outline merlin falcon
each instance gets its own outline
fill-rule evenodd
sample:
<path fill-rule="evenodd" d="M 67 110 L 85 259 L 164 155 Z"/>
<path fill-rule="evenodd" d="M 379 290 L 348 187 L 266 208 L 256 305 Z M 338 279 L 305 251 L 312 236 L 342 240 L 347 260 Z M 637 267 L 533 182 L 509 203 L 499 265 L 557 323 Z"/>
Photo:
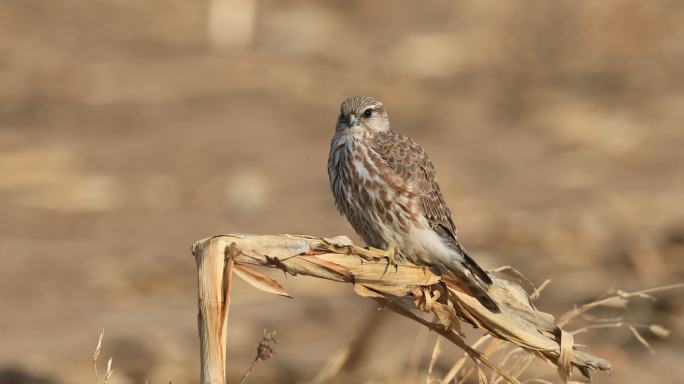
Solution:
<path fill-rule="evenodd" d="M 488 275 L 468 254 L 456 238 L 456 231 L 451 215 L 435 178 L 436 174 L 435 168 L 423 148 L 409 138 L 392 130 L 382 101 L 371 97 L 355 96 L 347 99 L 342 103 L 335 133 L 332 139 L 328 163 L 329 180 L 337 208 L 348 220 L 354 229 L 370 247 L 393 250 L 399 260 L 406 260 L 434 268 L 442 275 L 449 275 L 465 286 L 478 301 L 489 310 L 498 312 L 499 308 L 486 292 L 493 281 Z"/>

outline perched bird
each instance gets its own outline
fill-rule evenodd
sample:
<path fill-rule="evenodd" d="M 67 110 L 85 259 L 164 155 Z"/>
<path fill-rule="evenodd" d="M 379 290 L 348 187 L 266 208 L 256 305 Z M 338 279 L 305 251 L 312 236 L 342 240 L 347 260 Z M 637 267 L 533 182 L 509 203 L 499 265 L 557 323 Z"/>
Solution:
<path fill-rule="evenodd" d="M 407 137 L 392 130 L 383 103 L 373 97 L 353 96 L 343 102 L 332 141 L 328 162 L 329 179 L 337 208 L 369 246 L 398 252 L 398 258 L 433 267 L 443 274 L 450 274 L 489 310 L 498 311 L 498 305 L 487 295 L 487 290 L 492 281 L 485 271 L 471 258 L 457 240 L 455 227 L 448 208 L 435 178 L 435 168 L 422 147 Z"/>

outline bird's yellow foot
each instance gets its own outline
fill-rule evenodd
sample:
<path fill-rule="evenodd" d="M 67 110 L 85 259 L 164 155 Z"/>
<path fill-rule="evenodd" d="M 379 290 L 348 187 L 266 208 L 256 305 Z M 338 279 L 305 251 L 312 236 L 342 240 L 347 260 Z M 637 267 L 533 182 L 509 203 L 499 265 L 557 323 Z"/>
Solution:
<path fill-rule="evenodd" d="M 389 259 L 390 264 L 395 265 L 395 266 L 398 265 L 396 261 L 396 256 L 397 256 L 399 252 L 398 251 L 394 246 L 390 246 L 385 252 L 387 253 L 388 261 Z"/>
<path fill-rule="evenodd" d="M 398 269 L 398 264 L 396 260 L 396 257 L 399 253 L 397 249 L 393 246 L 390 246 L 389 248 L 385 250 L 386 256 L 388 260 L 388 266 L 390 265 L 394 266 L 395 270 L 395 273 Z"/>
<path fill-rule="evenodd" d="M 384 254 L 388 261 L 388 268 L 390 265 L 395 267 L 395 271 L 398 270 L 398 264 L 396 260 L 396 256 L 400 253 L 399 252 L 394 246 L 390 246 L 385 250 L 380 249 L 371 247 L 367 247 L 371 250 Z"/>

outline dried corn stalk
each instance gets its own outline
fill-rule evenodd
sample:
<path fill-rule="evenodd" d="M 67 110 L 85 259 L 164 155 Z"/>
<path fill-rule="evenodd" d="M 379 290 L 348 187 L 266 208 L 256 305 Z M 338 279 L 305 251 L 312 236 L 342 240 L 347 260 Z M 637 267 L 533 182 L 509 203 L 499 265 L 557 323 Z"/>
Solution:
<path fill-rule="evenodd" d="M 202 240 L 193 245 L 193 254 L 197 254 L 211 243 L 214 248 L 226 250 L 226 258 L 234 261 L 234 273 L 255 287 L 274 294 L 289 296 L 279 283 L 247 266 L 260 266 L 280 269 L 289 274 L 310 276 L 352 284 L 355 292 L 361 296 L 374 298 L 384 306 L 422 324 L 443 336 L 464 350 L 476 364 L 487 366 L 512 383 L 520 383 L 517 379 L 493 363 L 485 355 L 466 344 L 461 327 L 461 321 L 483 329 L 494 337 L 510 342 L 555 365 L 561 378 L 565 381 L 570 380 L 572 367 L 576 367 L 588 380 L 591 370 L 609 371 L 611 367 L 608 361 L 592 355 L 574 345 L 572 335 L 560 329 L 551 315 L 538 311 L 531 303 L 527 292 L 516 284 L 509 281 L 495 278 L 488 294 L 500 305 L 501 313 L 491 313 L 454 281 L 445 281 L 429 269 L 406 262 L 395 267 L 388 264 L 388 256 L 384 251 L 357 247 L 346 237 L 336 237 L 331 239 L 285 235 L 252 235 L 230 234 Z M 434 313 L 437 322 L 427 321 L 421 313 Z"/>

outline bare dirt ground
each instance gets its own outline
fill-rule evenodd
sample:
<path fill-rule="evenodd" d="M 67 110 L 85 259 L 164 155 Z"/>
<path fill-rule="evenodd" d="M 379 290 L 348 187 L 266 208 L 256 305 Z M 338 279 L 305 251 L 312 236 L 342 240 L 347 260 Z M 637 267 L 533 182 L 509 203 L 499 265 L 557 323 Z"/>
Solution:
<path fill-rule="evenodd" d="M 468 1 L 392 1 L 277 2 L 272 0 L 143 2 L 131 0 L 75 1 L 25 0 L 0 3 L 0 383 L 92 383 L 90 358 L 101 329 L 105 328 L 104 357 L 114 356 L 114 383 L 198 383 L 195 265 L 188 248 L 196 240 L 219 232 L 298 233 L 325 236 L 353 233 L 335 210 L 325 174 L 329 142 L 341 100 L 356 93 L 383 98 L 395 129 L 413 137 L 430 152 L 463 242 L 484 266 L 514 265 L 536 283 L 552 279 L 538 306 L 555 315 L 613 289 L 633 290 L 684 281 L 684 3 L 676 1 L 526 2 Z M 252 361 L 263 327 L 279 332 L 276 358 L 260 365 L 250 379 L 253 384 L 307 382 L 377 312 L 373 304 L 355 296 L 347 286 L 275 275 L 297 299 L 273 297 L 238 282 L 231 315 L 228 369 L 233 383 Z M 597 383 L 680 383 L 684 374 L 684 301 L 679 290 L 629 308 L 625 321 L 643 324 L 659 323 L 673 331 L 668 339 L 646 336 L 657 354 L 652 355 L 625 329 L 607 329 L 577 338 L 614 363 L 614 374 L 596 376 Z M 407 321 L 387 313 L 364 353 L 337 382 L 422 382 L 434 338 Z M 461 352 L 448 347 L 435 369 L 445 372 Z M 530 370 L 530 376 L 553 380 L 553 369 L 543 366 Z"/>

